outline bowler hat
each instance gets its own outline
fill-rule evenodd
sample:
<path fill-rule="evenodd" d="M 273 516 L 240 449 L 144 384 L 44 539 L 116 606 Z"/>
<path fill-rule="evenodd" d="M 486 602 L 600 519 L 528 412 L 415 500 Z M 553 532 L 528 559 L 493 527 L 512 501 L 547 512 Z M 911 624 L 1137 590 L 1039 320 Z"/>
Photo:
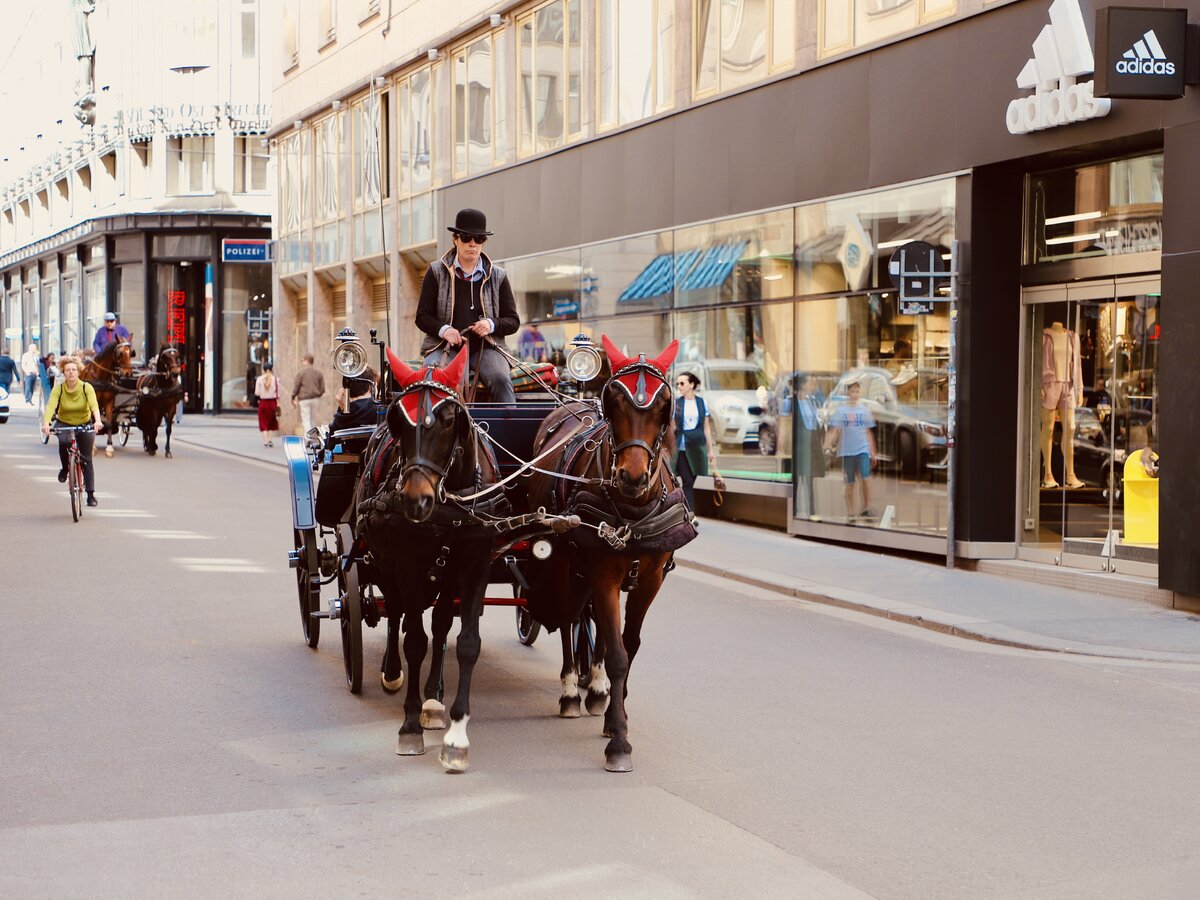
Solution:
<path fill-rule="evenodd" d="M 492 231 L 487 230 L 486 216 L 482 211 L 470 208 L 464 208 L 457 213 L 454 225 L 447 229 L 453 233 L 462 234 L 493 235 Z"/>

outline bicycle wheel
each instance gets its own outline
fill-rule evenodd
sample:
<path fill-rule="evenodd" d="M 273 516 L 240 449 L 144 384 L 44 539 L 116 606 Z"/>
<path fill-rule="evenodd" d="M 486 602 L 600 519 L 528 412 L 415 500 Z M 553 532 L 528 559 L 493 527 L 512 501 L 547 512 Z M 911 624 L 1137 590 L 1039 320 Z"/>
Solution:
<path fill-rule="evenodd" d="M 82 470 L 76 454 L 72 452 L 69 457 L 68 466 L 68 485 L 73 521 L 78 522 L 83 513 L 83 487 Z"/>
<path fill-rule="evenodd" d="M 45 412 L 45 399 L 39 391 L 38 415 L 37 414 L 36 425 L 38 429 L 38 436 L 43 444 L 47 444 L 51 435 L 40 432 Z"/>

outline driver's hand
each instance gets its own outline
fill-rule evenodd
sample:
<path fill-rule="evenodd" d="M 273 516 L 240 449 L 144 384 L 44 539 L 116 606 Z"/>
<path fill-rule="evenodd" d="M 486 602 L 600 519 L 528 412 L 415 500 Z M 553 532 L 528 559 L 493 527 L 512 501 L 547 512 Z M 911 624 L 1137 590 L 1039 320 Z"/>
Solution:
<path fill-rule="evenodd" d="M 480 337 L 484 337 L 491 333 L 491 325 L 487 320 L 481 319 L 470 326 L 467 330 L 475 334 Z"/>
<path fill-rule="evenodd" d="M 443 333 L 442 337 L 451 347 L 459 347 L 463 342 L 463 338 L 461 334 L 457 329 L 450 327 Z"/>

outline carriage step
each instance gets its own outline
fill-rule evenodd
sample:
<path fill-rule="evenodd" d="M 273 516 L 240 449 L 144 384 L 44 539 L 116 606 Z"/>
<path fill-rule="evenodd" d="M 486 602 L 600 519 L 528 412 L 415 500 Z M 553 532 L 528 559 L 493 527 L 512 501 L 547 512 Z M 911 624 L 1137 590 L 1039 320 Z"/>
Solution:
<path fill-rule="evenodd" d="M 288 568 L 298 568 L 300 564 L 300 552 L 297 550 L 292 550 L 287 553 L 288 561 Z"/>
<path fill-rule="evenodd" d="M 331 619 L 337 619 L 341 618 L 341 602 L 340 598 L 335 598 L 330 600 L 328 609 L 309 612 L 310 618 Z"/>

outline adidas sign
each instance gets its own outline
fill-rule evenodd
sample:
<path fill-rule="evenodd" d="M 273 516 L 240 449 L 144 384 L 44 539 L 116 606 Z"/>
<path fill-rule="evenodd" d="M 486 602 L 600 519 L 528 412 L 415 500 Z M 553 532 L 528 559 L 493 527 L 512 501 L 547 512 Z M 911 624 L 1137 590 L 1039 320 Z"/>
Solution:
<path fill-rule="evenodd" d="M 1123 57 L 1115 63 L 1115 69 L 1118 73 L 1130 75 L 1148 75 L 1173 76 L 1176 72 L 1176 66 L 1167 57 L 1152 28 L 1145 33 L 1141 39 L 1135 42 L 1132 48 L 1124 52 Z"/>
<path fill-rule="evenodd" d="M 1077 83 L 1076 78 L 1094 72 L 1094 57 L 1078 0 L 1054 0 L 1049 7 L 1050 24 L 1045 26 L 1033 43 L 1033 57 L 1028 60 L 1016 79 L 1018 88 L 1034 91 L 1033 95 L 1011 100 L 1006 113 L 1006 125 L 1011 134 L 1021 134 L 1106 116 L 1111 109 L 1111 100 L 1095 98 L 1093 80 Z"/>

